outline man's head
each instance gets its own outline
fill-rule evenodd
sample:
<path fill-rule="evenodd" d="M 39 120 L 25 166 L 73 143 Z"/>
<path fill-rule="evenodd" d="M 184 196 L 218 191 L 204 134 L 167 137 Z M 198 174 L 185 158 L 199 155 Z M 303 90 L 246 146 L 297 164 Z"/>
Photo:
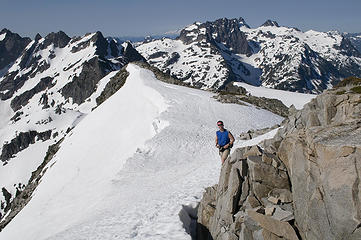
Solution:
<path fill-rule="evenodd" d="M 223 131 L 224 127 L 223 121 L 219 121 L 218 120 L 217 125 L 221 131 L 222 129 Z"/>

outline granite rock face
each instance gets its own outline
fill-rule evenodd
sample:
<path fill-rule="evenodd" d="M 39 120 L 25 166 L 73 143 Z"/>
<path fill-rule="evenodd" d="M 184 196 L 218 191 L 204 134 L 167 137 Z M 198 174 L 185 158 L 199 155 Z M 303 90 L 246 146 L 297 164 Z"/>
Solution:
<path fill-rule="evenodd" d="M 199 230 L 198 236 L 202 239 L 206 234 L 205 228 L 214 240 L 223 239 L 361 239 L 361 189 L 360 182 L 361 160 L 361 106 L 360 81 L 356 82 L 359 86 L 346 83 L 324 93 L 305 105 L 301 111 L 291 110 L 289 117 L 273 139 L 265 140 L 261 145 L 236 149 L 223 165 L 218 184 L 206 190 L 198 211 L 198 224 L 203 231 Z"/>
<path fill-rule="evenodd" d="M 295 210 L 295 218 L 301 234 L 307 239 L 361 239 L 360 225 L 361 221 L 361 188 L 360 184 L 361 158 L 361 95 L 352 91 L 354 87 L 346 86 L 345 87 L 326 92 L 306 105 L 303 110 L 290 117 L 288 124 L 278 134 L 282 139 L 278 151 L 278 156 L 287 167 L 292 183 L 292 192 Z"/>

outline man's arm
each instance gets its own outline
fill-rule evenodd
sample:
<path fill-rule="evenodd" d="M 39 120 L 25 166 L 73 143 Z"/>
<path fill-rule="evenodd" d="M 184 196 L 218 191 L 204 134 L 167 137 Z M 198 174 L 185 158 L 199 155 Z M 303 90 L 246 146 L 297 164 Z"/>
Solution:
<path fill-rule="evenodd" d="M 233 135 L 229 132 L 228 131 L 228 136 L 230 140 L 230 142 L 224 146 L 226 147 L 224 148 L 230 148 L 231 146 L 232 145 L 233 145 L 235 139 L 234 139 Z"/>
<path fill-rule="evenodd" d="M 232 134 L 230 133 L 232 132 L 228 132 L 228 135 L 230 139 L 230 145 L 232 145 L 233 144 L 235 140 Z"/>
<path fill-rule="evenodd" d="M 219 148 L 218 141 L 218 136 L 216 134 L 215 143 L 216 147 Z"/>

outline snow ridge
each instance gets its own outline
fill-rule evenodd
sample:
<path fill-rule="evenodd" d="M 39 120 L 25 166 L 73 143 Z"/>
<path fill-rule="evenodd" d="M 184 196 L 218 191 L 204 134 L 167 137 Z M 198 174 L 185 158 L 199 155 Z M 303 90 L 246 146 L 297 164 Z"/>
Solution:
<path fill-rule="evenodd" d="M 82 120 L 66 137 L 59 151 L 50 163 L 47 171 L 30 202 L 0 234 L 0 238 L 9 239 L 21 239 L 25 231 L 28 239 L 77 239 L 81 238 L 90 239 L 191 239 L 184 229 L 178 215 L 184 205 L 195 205 L 201 197 L 204 187 L 215 183 L 218 177 L 220 165 L 214 144 L 215 122 L 224 117 L 228 128 L 236 134 L 250 129 L 267 127 L 281 122 L 282 118 L 269 112 L 250 106 L 243 106 L 232 104 L 223 104 L 212 98 L 212 93 L 157 81 L 152 72 L 131 64 L 127 68 L 130 74 L 125 84 L 120 90 Z"/>
<path fill-rule="evenodd" d="M 62 32 L 48 34 L 45 38 L 39 36 L 28 44 L 20 55 L 0 78 L 0 159 L 2 163 L 0 167 L 0 186 L 3 190 L 0 196 L 1 207 L 0 212 L 0 219 L 4 218 L 4 213 L 9 210 L 11 202 L 19 192 L 23 190 L 32 173 L 42 162 L 49 146 L 59 141 L 87 115 L 97 106 L 96 99 L 110 80 L 127 61 L 120 53 L 121 45 L 117 55 L 108 53 L 112 39 L 106 41 L 100 32 L 88 34 L 81 37 L 70 38 Z M 116 52 L 113 45 L 113 53 Z"/>

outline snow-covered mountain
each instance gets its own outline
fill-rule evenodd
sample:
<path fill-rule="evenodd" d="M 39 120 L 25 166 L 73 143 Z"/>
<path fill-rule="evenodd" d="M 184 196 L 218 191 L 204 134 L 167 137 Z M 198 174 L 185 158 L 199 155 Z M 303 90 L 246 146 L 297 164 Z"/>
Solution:
<path fill-rule="evenodd" d="M 348 33 L 344 34 L 344 35 L 349 38 L 351 42 L 360 53 L 361 51 L 361 33 Z"/>
<path fill-rule="evenodd" d="M 292 91 L 315 93 L 319 93 L 326 89 L 331 87 L 345 77 L 361 75 L 361 55 L 348 38 L 337 32 L 319 32 L 311 30 L 306 32 L 293 28 L 279 26 L 277 22 L 268 20 L 260 27 L 252 28 L 247 24 L 243 18 L 235 19 L 222 18 L 215 21 L 202 23 L 197 22 L 183 29 L 178 38 L 174 40 L 166 38 L 152 41 L 146 41 L 137 47 L 138 51 L 153 65 L 179 79 L 190 83 L 194 86 L 206 89 L 211 88 L 220 89 L 232 81 L 243 81 L 251 84 Z"/>
<path fill-rule="evenodd" d="M 24 190 L 30 179 L 34 180 L 36 170 L 43 162 L 51 148 L 50 147 L 59 141 L 88 114 L 103 101 L 116 85 L 122 80 L 123 74 L 121 67 L 131 61 L 142 60 L 142 58 L 128 42 L 120 46 L 112 39 L 106 40 L 100 32 L 92 33 L 79 37 L 70 38 L 64 32 L 52 33 L 43 38 L 38 34 L 32 42 L 29 38 L 23 38 L 5 29 L 0 34 L 0 151 L 0 187 L 2 191 L 0 195 L 0 220 L 4 217 L 5 212 L 9 213 L 12 201 Z"/>

